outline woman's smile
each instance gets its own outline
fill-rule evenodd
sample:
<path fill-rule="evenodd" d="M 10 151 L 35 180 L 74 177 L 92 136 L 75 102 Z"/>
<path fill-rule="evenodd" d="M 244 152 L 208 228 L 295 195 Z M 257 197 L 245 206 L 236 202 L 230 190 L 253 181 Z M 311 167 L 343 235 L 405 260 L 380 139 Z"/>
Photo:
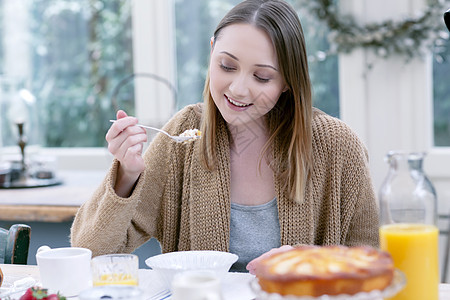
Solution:
<path fill-rule="evenodd" d="M 252 107 L 253 103 L 245 104 L 245 103 L 234 100 L 226 95 L 224 95 L 227 102 L 230 108 L 237 111 L 242 111 L 248 109 L 251 105 Z"/>

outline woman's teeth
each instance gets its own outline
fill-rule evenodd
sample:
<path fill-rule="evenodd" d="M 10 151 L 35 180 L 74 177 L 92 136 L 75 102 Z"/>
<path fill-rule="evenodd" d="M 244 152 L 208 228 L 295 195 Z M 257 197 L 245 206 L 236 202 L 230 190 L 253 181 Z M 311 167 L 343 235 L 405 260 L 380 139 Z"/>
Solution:
<path fill-rule="evenodd" d="M 228 97 L 226 97 L 229 102 L 236 106 L 241 107 L 246 107 L 252 105 L 250 104 L 243 104 L 235 101 Z"/>

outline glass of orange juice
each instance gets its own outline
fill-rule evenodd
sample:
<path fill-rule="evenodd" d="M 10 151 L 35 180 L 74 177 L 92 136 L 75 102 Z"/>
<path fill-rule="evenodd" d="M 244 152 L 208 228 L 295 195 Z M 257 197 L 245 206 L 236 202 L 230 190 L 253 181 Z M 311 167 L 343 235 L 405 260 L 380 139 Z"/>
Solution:
<path fill-rule="evenodd" d="M 392 224 L 380 226 L 380 245 L 382 249 L 390 253 L 394 261 L 394 265 L 405 274 L 407 282 L 404 289 L 391 299 L 400 300 L 438 299 L 439 272 L 438 267 L 438 227 L 431 225 L 408 223 Z"/>
<path fill-rule="evenodd" d="M 93 286 L 114 285 L 127 285 L 138 286 L 138 277 L 139 261 L 138 256 L 131 254 L 109 254 L 95 257 L 91 260 L 91 265 Z"/>

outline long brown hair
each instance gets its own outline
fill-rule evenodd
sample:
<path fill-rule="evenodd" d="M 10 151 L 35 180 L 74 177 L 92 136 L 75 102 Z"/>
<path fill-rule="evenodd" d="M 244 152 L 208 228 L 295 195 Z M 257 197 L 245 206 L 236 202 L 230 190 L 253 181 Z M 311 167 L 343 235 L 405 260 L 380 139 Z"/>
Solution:
<path fill-rule="evenodd" d="M 305 190 L 306 182 L 312 168 L 312 131 L 311 127 L 312 109 L 312 96 L 304 37 L 302 28 L 296 12 L 290 5 L 281 0 L 247 0 L 242 2 L 229 11 L 218 25 L 214 33 L 214 42 L 220 37 L 222 29 L 230 25 L 240 23 L 251 24 L 264 31 L 269 35 L 276 51 L 280 72 L 288 88 L 280 97 L 275 106 L 266 116 L 269 132 L 269 139 L 263 150 L 263 156 L 270 149 L 276 154 L 271 161 L 271 166 L 286 191 L 291 199 L 302 202 Z M 216 129 L 221 116 L 212 98 L 210 91 L 210 77 L 208 72 L 203 93 L 205 105 L 201 127 L 204 137 L 201 141 L 201 158 L 205 166 L 212 171 L 217 166 L 216 147 Z"/>

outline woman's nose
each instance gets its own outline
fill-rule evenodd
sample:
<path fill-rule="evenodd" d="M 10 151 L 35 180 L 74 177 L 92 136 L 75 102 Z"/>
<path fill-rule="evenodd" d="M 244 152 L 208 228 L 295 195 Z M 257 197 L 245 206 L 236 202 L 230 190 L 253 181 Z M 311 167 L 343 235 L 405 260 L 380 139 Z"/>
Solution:
<path fill-rule="evenodd" d="M 229 89 L 234 97 L 244 97 L 248 96 L 249 90 L 249 84 L 245 75 L 243 74 L 239 74 L 234 78 L 230 84 Z"/>

